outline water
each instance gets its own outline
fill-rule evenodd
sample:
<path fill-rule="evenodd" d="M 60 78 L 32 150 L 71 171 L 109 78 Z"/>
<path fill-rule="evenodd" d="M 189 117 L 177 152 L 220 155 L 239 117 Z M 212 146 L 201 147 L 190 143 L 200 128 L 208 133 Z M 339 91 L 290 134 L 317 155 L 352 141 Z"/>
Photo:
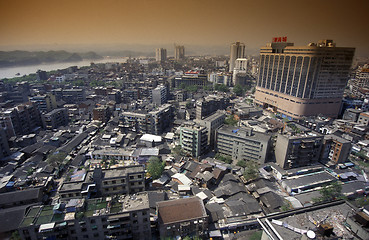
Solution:
<path fill-rule="evenodd" d="M 49 71 L 68 68 L 68 67 L 72 66 L 76 66 L 80 67 L 85 66 L 89 66 L 91 62 L 97 63 L 118 62 L 126 62 L 126 58 L 103 58 L 105 59 L 98 60 L 92 61 L 94 60 L 87 60 L 76 62 L 57 63 L 47 64 L 29 65 L 25 66 L 9 67 L 0 68 L 0 79 L 5 78 L 10 78 L 17 77 L 34 73 L 36 73 L 38 70 Z M 19 72 L 19 75 L 15 75 L 18 74 Z"/>

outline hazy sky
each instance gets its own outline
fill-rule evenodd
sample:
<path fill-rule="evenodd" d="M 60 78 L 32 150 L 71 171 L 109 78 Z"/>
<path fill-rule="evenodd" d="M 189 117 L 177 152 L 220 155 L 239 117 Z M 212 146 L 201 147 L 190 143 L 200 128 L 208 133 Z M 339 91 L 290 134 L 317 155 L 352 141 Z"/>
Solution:
<path fill-rule="evenodd" d="M 352 0 L 348 1 L 334 0 L 293 0 L 289 1 L 241 0 L 111 0 L 0 0 L 0 49 L 16 48 L 21 49 L 27 46 L 46 44 L 50 47 L 68 44 L 100 44 L 144 44 L 161 46 L 167 44 L 177 43 L 186 45 L 214 45 L 227 46 L 234 41 L 241 41 L 245 43 L 247 48 L 257 48 L 271 41 L 272 37 L 279 36 L 287 36 L 289 41 L 293 42 L 297 45 L 303 45 L 326 38 L 335 40 L 338 46 L 356 47 L 359 55 L 369 54 L 369 44 L 368 21 L 369 5 L 368 0 Z"/>

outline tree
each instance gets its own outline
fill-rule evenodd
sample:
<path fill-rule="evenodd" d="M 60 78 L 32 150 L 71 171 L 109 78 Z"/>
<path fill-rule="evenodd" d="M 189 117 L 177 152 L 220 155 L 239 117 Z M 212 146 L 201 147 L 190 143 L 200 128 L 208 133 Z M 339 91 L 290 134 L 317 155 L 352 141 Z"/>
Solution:
<path fill-rule="evenodd" d="M 215 158 L 228 164 L 231 164 L 233 160 L 232 161 L 232 157 L 220 154 L 221 153 L 217 153 L 215 156 Z"/>
<path fill-rule="evenodd" d="M 322 187 L 319 191 L 321 195 L 321 196 L 317 198 L 313 198 L 313 202 L 317 203 L 322 202 L 330 201 L 338 199 L 343 197 L 342 192 L 341 194 L 342 189 L 342 185 L 340 184 L 336 181 L 333 182 Z"/>
<path fill-rule="evenodd" d="M 225 124 L 227 125 L 236 126 L 238 122 L 234 117 L 233 115 L 229 115 L 224 121 Z"/>
<path fill-rule="evenodd" d="M 12 233 L 10 239 L 11 240 L 21 240 L 21 238 L 18 231 L 16 230 L 13 232 Z"/>
<path fill-rule="evenodd" d="M 234 86 L 233 91 L 237 96 L 242 96 L 244 93 L 244 88 L 240 85 L 238 84 Z"/>
<path fill-rule="evenodd" d="M 258 169 L 258 163 L 257 163 L 253 161 L 246 161 L 245 171 L 244 171 L 243 175 L 246 181 L 252 180 L 258 177 L 259 174 Z"/>
<path fill-rule="evenodd" d="M 157 179 L 161 177 L 162 173 L 163 173 L 165 164 L 157 157 L 150 157 L 147 166 L 147 170 L 150 175 L 153 179 Z"/>
<path fill-rule="evenodd" d="M 47 160 L 48 163 L 54 166 L 57 166 L 61 164 L 67 155 L 66 153 L 62 152 L 54 152 L 53 154 L 49 155 L 48 159 Z"/>
<path fill-rule="evenodd" d="M 239 160 L 236 165 L 244 168 L 246 167 L 246 162 L 243 160 Z"/>
<path fill-rule="evenodd" d="M 172 151 L 172 155 L 173 154 L 176 156 L 185 155 L 181 146 L 179 145 L 178 145 L 171 150 Z"/>
<path fill-rule="evenodd" d="M 226 85 L 222 84 L 216 84 L 214 87 L 215 90 L 217 91 L 228 92 L 229 90 L 229 89 Z"/>

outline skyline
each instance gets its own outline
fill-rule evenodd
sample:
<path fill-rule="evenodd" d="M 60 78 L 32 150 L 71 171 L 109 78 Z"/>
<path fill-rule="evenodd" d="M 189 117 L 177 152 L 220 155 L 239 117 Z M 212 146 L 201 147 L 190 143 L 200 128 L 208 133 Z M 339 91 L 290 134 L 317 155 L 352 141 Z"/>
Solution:
<path fill-rule="evenodd" d="M 253 52 L 271 41 L 273 37 L 287 36 L 289 41 L 298 45 L 306 45 L 310 42 L 316 42 L 321 39 L 332 39 L 336 42 L 338 47 L 356 47 L 356 56 L 364 56 L 369 55 L 369 36 L 366 32 L 365 20 L 369 7 L 365 0 L 343 1 L 337 1 L 333 3 L 326 1 L 295 1 L 287 0 L 280 4 L 273 1 L 207 1 L 187 1 L 175 2 L 166 0 L 154 1 L 127 1 L 109 0 L 105 1 L 97 0 L 89 1 L 88 6 L 85 2 L 37 0 L 33 1 L 15 1 L 1 0 L 0 5 L 0 33 L 2 37 L 0 41 L 0 50 L 31 49 L 39 49 L 51 50 L 65 48 L 107 48 L 133 47 L 133 50 L 146 49 L 150 46 L 163 47 L 177 44 L 190 46 L 225 47 L 224 51 L 228 53 L 230 44 L 237 41 L 245 43 L 246 47 L 246 53 Z M 127 48 L 119 50 L 131 50 Z"/>

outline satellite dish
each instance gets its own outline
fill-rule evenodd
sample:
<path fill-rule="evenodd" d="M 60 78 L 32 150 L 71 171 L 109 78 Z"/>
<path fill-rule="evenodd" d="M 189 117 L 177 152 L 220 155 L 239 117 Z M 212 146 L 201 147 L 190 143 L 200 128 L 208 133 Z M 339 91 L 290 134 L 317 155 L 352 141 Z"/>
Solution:
<path fill-rule="evenodd" d="M 308 238 L 310 239 L 314 239 L 316 236 L 315 232 L 311 230 L 308 230 L 307 235 Z"/>

